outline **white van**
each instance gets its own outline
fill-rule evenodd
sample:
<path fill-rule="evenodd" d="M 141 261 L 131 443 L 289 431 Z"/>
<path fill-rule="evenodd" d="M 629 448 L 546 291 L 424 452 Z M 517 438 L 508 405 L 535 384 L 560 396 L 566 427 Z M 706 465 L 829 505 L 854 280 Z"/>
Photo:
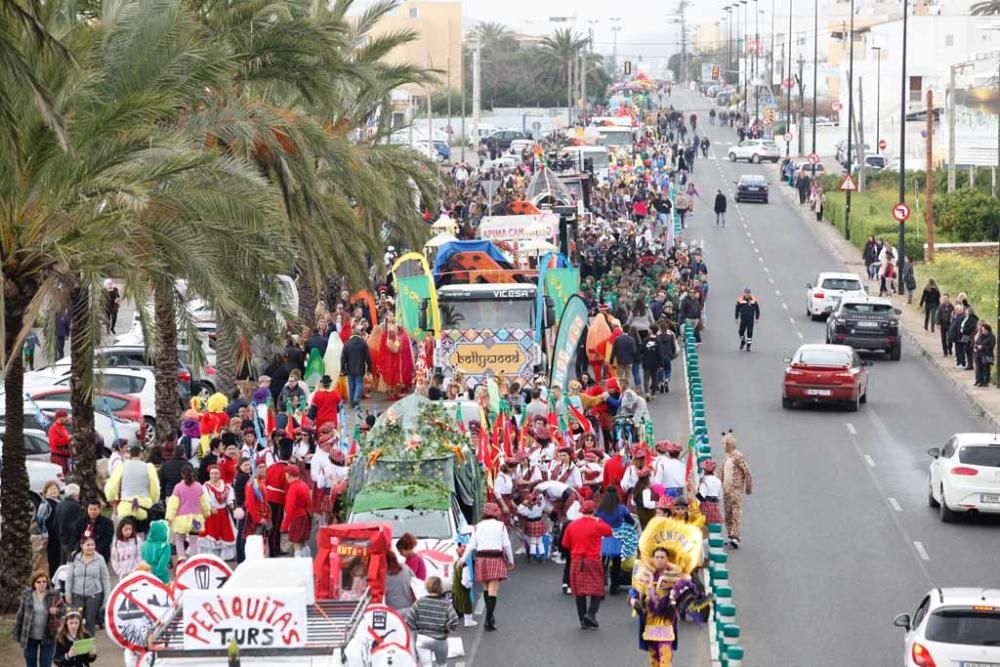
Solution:
<path fill-rule="evenodd" d="M 583 171 L 584 161 L 588 159 L 592 160 L 594 176 L 599 183 L 608 180 L 609 174 L 610 155 L 607 146 L 601 146 L 581 145 L 579 146 L 570 146 L 563 149 L 562 155 L 572 160 L 577 170 Z"/>

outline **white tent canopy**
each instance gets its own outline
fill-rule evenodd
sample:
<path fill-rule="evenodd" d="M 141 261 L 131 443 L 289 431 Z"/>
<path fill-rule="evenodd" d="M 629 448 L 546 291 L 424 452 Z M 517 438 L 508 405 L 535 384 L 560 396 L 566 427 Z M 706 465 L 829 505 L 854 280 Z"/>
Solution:
<path fill-rule="evenodd" d="M 431 225 L 431 229 L 436 232 L 448 232 L 453 234 L 457 229 L 457 222 L 446 214 L 442 214 L 437 221 L 436 221 Z"/>
<path fill-rule="evenodd" d="M 425 244 L 425 248 L 436 248 L 446 243 L 458 240 L 455 236 L 447 231 L 443 231 L 430 239 Z"/>

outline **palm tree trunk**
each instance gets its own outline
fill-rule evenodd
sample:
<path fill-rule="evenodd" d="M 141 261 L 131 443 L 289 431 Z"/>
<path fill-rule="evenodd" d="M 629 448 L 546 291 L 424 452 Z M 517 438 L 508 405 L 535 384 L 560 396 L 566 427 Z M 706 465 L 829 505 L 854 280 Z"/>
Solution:
<path fill-rule="evenodd" d="M 229 396 L 237 386 L 238 372 L 240 364 L 240 344 L 239 335 L 230 317 L 220 312 L 217 316 L 216 363 L 218 385 L 216 390 Z"/>
<path fill-rule="evenodd" d="M 297 285 L 299 297 L 299 310 L 298 314 L 299 320 L 298 327 L 292 327 L 292 330 L 301 330 L 302 325 L 311 327 L 315 326 L 315 311 L 318 300 L 318 296 L 316 291 L 313 287 L 305 273 L 301 273 Z"/>
<path fill-rule="evenodd" d="M 155 330 L 156 329 L 154 355 L 156 426 L 156 442 L 161 443 L 175 439 L 178 433 L 180 413 L 180 402 L 177 385 L 178 381 L 177 324 L 174 307 L 174 297 L 171 286 L 158 283 L 153 289 Z"/>
<path fill-rule="evenodd" d="M 32 518 L 23 434 L 24 422 L 24 402 L 23 391 L 24 369 L 20 348 L 15 349 L 15 342 L 24 322 L 25 305 L 8 297 L 5 303 L 5 349 L 11 357 L 9 369 L 4 378 L 6 417 L 6 427 L 3 450 L 2 484 L 0 488 L 0 512 L 3 528 L 0 532 L 0 613 L 14 613 L 19 605 L 19 593 L 27 583 L 31 568 L 29 531 Z"/>
<path fill-rule="evenodd" d="M 97 486 L 96 463 L 98 456 L 98 443 L 95 428 L 93 393 L 94 371 L 94 337 L 90 298 L 86 288 L 76 288 L 72 296 L 72 314 L 70 339 L 71 373 L 70 385 L 71 389 L 70 401 L 72 414 L 73 436 L 72 440 L 74 476 L 81 489 L 80 500 L 85 504 L 91 500 L 100 499 L 101 493 Z M 109 447 L 114 443 L 104 443 Z"/>

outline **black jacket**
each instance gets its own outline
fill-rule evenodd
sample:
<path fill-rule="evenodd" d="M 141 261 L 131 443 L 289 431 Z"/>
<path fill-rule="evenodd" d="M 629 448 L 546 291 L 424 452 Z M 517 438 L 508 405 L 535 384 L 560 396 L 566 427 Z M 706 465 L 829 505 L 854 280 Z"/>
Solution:
<path fill-rule="evenodd" d="M 735 318 L 747 321 L 755 320 L 759 320 L 760 316 L 760 308 L 758 303 L 755 298 L 743 296 L 736 302 L 735 311 Z"/>
<path fill-rule="evenodd" d="M 949 324 L 947 338 L 950 343 L 959 343 L 961 336 L 961 324 L 964 316 L 960 317 L 954 317 Z"/>
<path fill-rule="evenodd" d="M 95 541 L 96 551 L 104 558 L 107 563 L 111 563 L 111 548 L 115 530 L 113 522 L 108 518 L 100 514 L 95 521 L 93 529 L 93 537 Z M 89 524 L 89 518 L 85 512 L 77 525 L 77 531 L 76 544 L 79 544 Z"/>
<path fill-rule="evenodd" d="M 660 365 L 665 368 L 669 367 L 672 359 L 676 356 L 677 352 L 676 336 L 673 332 L 669 331 L 662 331 L 658 334 L 657 339 L 660 345 L 660 349 L 662 356 Z"/>
<path fill-rule="evenodd" d="M 63 547 L 68 549 L 78 547 L 79 539 L 78 527 L 81 520 L 86 518 L 85 510 L 75 498 L 67 497 L 58 503 L 55 510 L 52 525 L 60 543 Z"/>
<path fill-rule="evenodd" d="M 185 459 L 172 458 L 163 463 L 158 472 L 160 481 L 161 497 L 160 499 L 165 502 L 172 494 L 174 487 L 181 479 L 181 469 L 189 462 Z"/>
<path fill-rule="evenodd" d="M 656 370 L 662 365 L 662 352 L 660 348 L 660 343 L 658 338 L 648 337 L 643 345 L 642 356 L 642 367 L 646 370 Z"/>
<path fill-rule="evenodd" d="M 936 318 L 937 323 L 943 328 L 947 329 L 947 328 L 951 321 L 951 316 L 954 309 L 954 305 L 949 303 L 947 304 L 939 304 L 938 307 Z"/>
<path fill-rule="evenodd" d="M 727 208 L 727 199 L 724 194 L 718 193 L 715 198 L 714 205 L 714 212 L 718 213 L 722 213 L 726 212 Z"/>
<path fill-rule="evenodd" d="M 930 310 L 937 307 L 940 302 L 940 292 L 938 288 L 934 287 L 925 287 L 922 293 L 920 304 Z"/>
<path fill-rule="evenodd" d="M 367 344 L 359 335 L 352 335 L 347 342 L 342 352 L 341 361 L 341 374 L 348 375 L 361 376 L 365 375 L 372 366 L 372 362 L 369 349 Z"/>
<path fill-rule="evenodd" d="M 961 329 L 961 334 L 963 338 L 967 336 L 971 337 L 975 335 L 978 325 L 978 317 L 974 314 L 966 315 L 962 318 Z"/>
<path fill-rule="evenodd" d="M 996 336 L 992 333 L 983 333 L 979 338 L 976 344 L 975 351 L 976 360 L 983 364 L 985 358 L 992 358 L 993 360 L 996 346 Z M 989 363 L 993 363 L 992 359 Z"/>
<path fill-rule="evenodd" d="M 689 295 L 682 298 L 680 304 L 680 316 L 684 319 L 700 319 L 701 315 L 701 305 L 698 299 L 695 297 Z"/>
<path fill-rule="evenodd" d="M 616 338 L 612 346 L 611 359 L 617 362 L 621 366 L 630 366 L 634 363 L 639 360 L 637 342 L 630 334 L 623 334 Z"/>

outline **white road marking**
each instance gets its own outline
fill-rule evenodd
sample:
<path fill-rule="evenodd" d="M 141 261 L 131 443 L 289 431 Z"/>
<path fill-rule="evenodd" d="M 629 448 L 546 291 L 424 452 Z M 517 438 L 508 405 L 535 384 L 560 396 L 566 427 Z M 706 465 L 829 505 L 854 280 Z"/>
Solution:
<path fill-rule="evenodd" d="M 891 508 L 896 512 L 902 512 L 902 508 L 898 501 L 893 497 L 888 497 L 887 500 Z"/>
<path fill-rule="evenodd" d="M 781 295 L 781 291 L 777 289 L 776 288 L 775 293 L 776 295 L 780 297 Z M 774 282 L 772 278 L 771 280 L 772 284 Z"/>
<path fill-rule="evenodd" d="M 771 285 L 775 284 L 775 280 L 773 278 L 769 277 L 769 281 Z M 766 272 L 766 268 L 765 266 L 765 270 Z M 776 291 L 777 293 L 777 290 Z M 780 294 L 779 295 L 780 297 Z"/>
<path fill-rule="evenodd" d="M 786 303 L 782 303 L 782 308 L 787 311 L 788 309 L 788 307 Z"/>
<path fill-rule="evenodd" d="M 800 340 L 804 340 L 804 336 L 802 333 L 802 332 L 797 331 L 796 334 Z"/>
<path fill-rule="evenodd" d="M 914 541 L 913 544 L 918 554 L 923 561 L 929 561 L 930 557 L 925 547 L 922 542 L 918 541 Z"/>
<path fill-rule="evenodd" d="M 760 262 L 764 262 L 763 257 L 758 257 L 758 259 Z"/>
<path fill-rule="evenodd" d="M 754 248 L 755 253 L 760 253 L 759 248 L 755 247 Z M 752 244 L 752 241 L 751 242 Z"/>
<path fill-rule="evenodd" d="M 749 238 L 751 238 L 752 235 L 751 234 L 749 231 L 746 231 L 746 236 Z"/>
<path fill-rule="evenodd" d="M 866 453 L 863 457 L 868 466 L 874 468 L 876 465 L 874 460 L 871 455 L 867 454 Z"/>
<path fill-rule="evenodd" d="M 853 436 L 853 435 L 857 435 L 857 433 L 856 429 L 852 423 L 846 423 L 846 427 L 849 433 Z"/>
<path fill-rule="evenodd" d="M 769 273 L 769 269 L 768 267 L 764 267 L 764 271 Z"/>
<path fill-rule="evenodd" d="M 794 325 L 796 322 L 794 317 L 789 317 L 789 319 L 790 323 Z"/>

